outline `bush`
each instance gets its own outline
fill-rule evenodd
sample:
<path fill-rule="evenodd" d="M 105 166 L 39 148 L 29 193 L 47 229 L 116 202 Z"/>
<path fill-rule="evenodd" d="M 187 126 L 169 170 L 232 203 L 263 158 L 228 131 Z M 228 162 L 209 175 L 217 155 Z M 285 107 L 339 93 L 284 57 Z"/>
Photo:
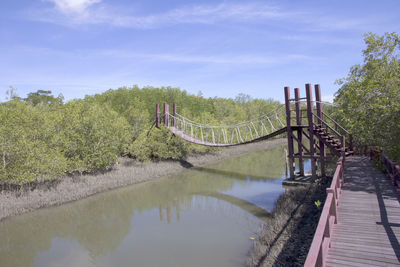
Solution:
<path fill-rule="evenodd" d="M 59 147 L 55 146 L 54 123 L 51 116 L 47 116 L 47 112 L 42 108 L 36 108 L 22 103 L 18 101 L 11 101 L 0 105 L 0 135 L 0 153 L 1 159 L 0 178 L 0 182 L 11 183 L 21 185 L 39 179 L 52 179 L 64 174 L 67 169 L 67 161 Z"/>
<path fill-rule="evenodd" d="M 67 103 L 64 108 L 60 125 L 62 129 L 59 134 L 59 144 L 65 156 L 68 160 L 68 168 L 70 171 L 89 172 L 108 169 L 117 161 L 117 157 L 122 154 L 127 145 L 132 139 L 131 128 L 125 118 L 121 117 L 106 105 L 101 106 L 94 103 L 89 103 L 81 100 Z"/>
<path fill-rule="evenodd" d="M 128 154 L 138 160 L 143 161 L 147 161 L 151 159 L 182 159 L 186 156 L 189 151 L 189 145 L 184 141 L 178 137 L 172 135 L 166 127 L 162 127 L 159 129 L 153 128 L 148 135 L 146 131 L 143 131 L 139 136 L 128 148 Z"/>
<path fill-rule="evenodd" d="M 0 156 L 1 160 L 0 169 L 0 182 L 20 185 L 35 181 L 53 179 L 68 173 L 78 172 L 82 173 L 108 169 L 117 161 L 117 157 L 123 153 L 132 139 L 131 127 L 125 118 L 121 117 L 106 105 L 100 105 L 83 101 L 72 101 L 64 105 L 57 104 L 34 106 L 16 100 L 0 104 Z"/>

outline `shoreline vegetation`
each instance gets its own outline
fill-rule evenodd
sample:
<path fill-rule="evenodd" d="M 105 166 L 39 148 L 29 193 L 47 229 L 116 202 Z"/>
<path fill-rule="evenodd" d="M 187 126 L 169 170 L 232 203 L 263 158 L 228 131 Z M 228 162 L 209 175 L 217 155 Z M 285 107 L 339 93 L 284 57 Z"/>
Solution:
<path fill-rule="evenodd" d="M 263 150 L 286 144 L 286 139 L 280 138 L 240 146 L 236 146 L 201 154 L 194 154 L 187 156 L 185 160 L 165 160 L 142 162 L 133 159 L 125 158 L 120 158 L 120 162 L 114 166 L 112 170 L 103 173 L 93 174 L 79 174 L 63 177 L 57 180 L 38 183 L 34 186 L 21 187 L 15 190 L 2 190 L 0 194 L 0 221 L 6 218 L 42 208 L 59 205 L 88 197 L 92 195 L 121 187 L 163 178 L 180 172 L 187 168 L 198 167 L 231 157 L 236 156 L 255 151 Z"/>
<path fill-rule="evenodd" d="M 218 149 L 188 143 L 173 135 L 163 126 L 158 129 L 154 128 L 156 104 L 169 103 L 177 104 L 179 114 L 206 125 L 230 125 L 239 123 L 267 113 L 282 104 L 271 99 L 252 99 L 249 95 L 239 94 L 235 99 L 219 98 L 205 98 L 200 95 L 192 95 L 178 88 L 164 87 L 159 88 L 134 86 L 129 88 L 123 87 L 116 90 L 109 90 L 101 94 L 87 96 L 83 99 L 76 99 L 65 102 L 62 95 L 55 97 L 48 91 L 39 90 L 23 98 L 16 96 L 14 88 L 8 91 L 8 102 L 0 102 L 0 187 L 5 188 L 23 186 L 57 179 L 66 175 L 91 174 L 110 170 L 120 157 L 132 158 L 139 161 L 180 160 L 191 154 L 199 154 L 216 151 Z"/>

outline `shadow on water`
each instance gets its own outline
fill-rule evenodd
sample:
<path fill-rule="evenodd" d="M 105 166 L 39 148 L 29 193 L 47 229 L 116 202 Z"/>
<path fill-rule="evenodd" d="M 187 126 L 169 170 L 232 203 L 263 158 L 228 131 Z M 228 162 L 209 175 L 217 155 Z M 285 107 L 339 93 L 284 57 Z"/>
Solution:
<path fill-rule="evenodd" d="M 272 205 L 284 190 L 278 181 L 284 172 L 283 146 L 267 151 L 260 151 L 228 159 L 206 167 L 195 168 L 186 162 L 181 162 L 189 169 L 181 174 L 156 181 L 124 188 L 96 195 L 86 199 L 56 207 L 41 210 L 15 217 L 0 223 L 0 266 L 31 266 L 48 264 L 57 256 L 49 254 L 44 260 L 45 251 L 53 251 L 59 239 L 68 244 L 81 254 L 88 254 L 91 262 L 97 265 L 112 265 L 114 262 L 107 262 L 113 254 L 121 258 L 138 257 L 135 253 L 144 254 L 149 258 L 151 254 L 159 253 L 161 259 L 166 248 L 161 246 L 157 252 L 153 241 L 161 236 L 168 241 L 168 246 L 179 248 L 183 250 L 199 244 L 205 246 L 192 251 L 211 249 L 210 243 L 228 251 L 218 251 L 214 259 L 211 255 L 209 265 L 228 266 L 240 265 L 243 263 L 222 262 L 228 258 L 241 258 L 245 257 L 246 248 L 235 251 L 241 247 L 236 245 L 241 239 L 234 234 L 243 235 L 242 246 L 249 247 L 248 235 L 255 231 L 263 219 L 272 215 L 252 199 L 262 194 L 262 199 Z M 193 261 L 202 254 L 197 252 L 187 259 L 178 259 L 190 265 L 196 266 Z M 68 252 L 60 252 L 63 258 L 68 258 Z M 210 236 L 200 231 L 203 227 L 207 228 L 201 231 L 210 231 Z M 196 241 L 186 240 L 192 234 Z M 141 238 L 143 231 L 149 236 Z M 142 266 L 150 263 L 136 262 Z M 130 251 L 120 255 L 124 249 Z M 207 225 L 203 221 L 212 221 Z M 127 263 L 120 261 L 117 265 Z M 244 255 L 239 253 L 244 250 Z"/>
<path fill-rule="evenodd" d="M 209 196 L 219 199 L 223 200 L 232 204 L 239 207 L 244 210 L 258 218 L 264 221 L 268 218 L 272 217 L 271 213 L 270 213 L 264 209 L 250 202 L 236 197 L 221 193 L 215 192 L 211 193 L 198 193 L 198 195 Z"/>
<path fill-rule="evenodd" d="M 253 175 L 249 176 L 248 174 L 241 173 L 229 171 L 217 169 L 204 167 L 197 167 L 193 170 L 204 172 L 211 174 L 218 174 L 233 178 L 234 179 L 246 180 L 253 181 L 262 179 L 265 180 L 268 178 L 265 176 L 261 176 Z M 274 178 L 270 178 L 267 180 L 276 180 L 280 179 L 280 177 L 276 177 Z"/>

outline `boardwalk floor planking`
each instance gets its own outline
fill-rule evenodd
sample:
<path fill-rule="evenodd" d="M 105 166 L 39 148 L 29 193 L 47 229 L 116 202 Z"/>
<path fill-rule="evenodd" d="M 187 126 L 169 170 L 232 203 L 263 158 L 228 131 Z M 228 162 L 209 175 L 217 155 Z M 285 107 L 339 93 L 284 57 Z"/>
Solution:
<path fill-rule="evenodd" d="M 334 225 L 331 240 L 331 246 L 328 251 L 326 266 L 351 266 L 355 267 L 360 266 L 400 266 L 400 208 L 399 199 L 390 182 L 383 173 L 374 169 L 367 157 L 351 157 L 346 160 L 345 181 L 339 201 L 338 212 L 338 224 Z"/>

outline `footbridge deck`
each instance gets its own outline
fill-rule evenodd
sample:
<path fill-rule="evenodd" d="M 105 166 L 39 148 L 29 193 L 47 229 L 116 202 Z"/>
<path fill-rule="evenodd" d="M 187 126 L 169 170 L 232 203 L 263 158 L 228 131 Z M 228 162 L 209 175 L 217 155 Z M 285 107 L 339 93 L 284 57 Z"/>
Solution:
<path fill-rule="evenodd" d="M 398 195 L 390 181 L 381 171 L 375 169 L 367 157 L 356 156 L 346 159 L 343 187 L 336 190 L 337 198 L 333 203 L 337 204 L 336 215 L 337 223 L 333 223 L 334 213 L 328 217 L 327 227 L 323 227 L 324 236 L 320 242 L 316 240 L 321 231 L 321 222 L 325 220 L 322 215 L 305 266 L 400 266 L 400 207 Z"/>

